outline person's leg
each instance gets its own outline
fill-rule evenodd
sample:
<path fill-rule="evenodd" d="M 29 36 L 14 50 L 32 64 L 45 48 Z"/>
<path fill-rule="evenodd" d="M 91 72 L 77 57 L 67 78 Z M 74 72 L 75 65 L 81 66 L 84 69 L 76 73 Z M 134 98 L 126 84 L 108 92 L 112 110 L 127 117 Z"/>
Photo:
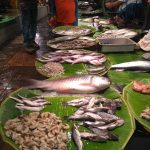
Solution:
<path fill-rule="evenodd" d="M 37 28 L 37 6 L 33 6 L 33 8 L 31 8 L 30 13 L 31 13 L 30 18 L 30 38 L 31 42 L 35 41 L 36 34 Z"/>
<path fill-rule="evenodd" d="M 25 47 L 28 47 L 30 43 L 30 36 L 29 32 L 30 24 L 30 13 L 28 8 L 26 9 L 21 10 L 21 14 L 22 24 L 22 28 L 23 38 L 23 42 Z"/>
<path fill-rule="evenodd" d="M 36 34 L 37 28 L 37 12 L 38 14 L 37 9 L 37 5 L 35 5 L 37 4 L 33 5 L 30 11 L 31 12 L 30 21 L 30 38 L 31 44 L 34 48 L 39 49 L 40 47 L 39 46 L 35 41 Z"/>

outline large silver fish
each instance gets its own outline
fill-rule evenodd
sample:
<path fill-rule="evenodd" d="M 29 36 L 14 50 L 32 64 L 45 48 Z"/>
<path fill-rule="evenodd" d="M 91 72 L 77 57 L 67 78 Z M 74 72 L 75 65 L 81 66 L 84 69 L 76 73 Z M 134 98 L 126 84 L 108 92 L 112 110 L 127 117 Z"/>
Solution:
<path fill-rule="evenodd" d="M 109 87 L 110 85 L 110 81 L 108 78 L 104 77 L 102 77 L 94 75 L 79 75 L 81 76 L 66 77 L 68 78 L 53 80 L 46 80 L 40 81 L 31 79 L 29 80 L 28 81 L 29 86 L 26 86 L 27 88 L 32 89 L 40 89 L 44 91 L 51 91 L 59 93 L 77 94 L 83 94 L 94 93 L 105 89 Z"/>
<path fill-rule="evenodd" d="M 118 69 L 127 70 L 140 71 L 144 71 L 149 72 L 150 70 L 150 61 L 130 61 L 132 62 L 127 62 L 118 64 L 112 65 L 111 69 Z"/>

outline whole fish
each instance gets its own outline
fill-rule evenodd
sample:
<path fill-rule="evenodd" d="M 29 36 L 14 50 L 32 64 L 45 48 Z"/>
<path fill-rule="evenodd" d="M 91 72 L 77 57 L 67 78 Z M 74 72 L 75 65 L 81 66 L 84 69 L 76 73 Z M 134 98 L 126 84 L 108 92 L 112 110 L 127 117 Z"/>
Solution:
<path fill-rule="evenodd" d="M 97 128 L 91 127 L 88 128 L 95 133 L 98 137 L 102 137 L 106 139 L 107 140 L 118 140 L 118 138 L 115 134 L 110 132 L 111 131 L 106 130 L 102 130 Z"/>
<path fill-rule="evenodd" d="M 65 117 L 65 119 L 70 120 L 83 121 L 95 121 L 95 118 L 90 116 L 83 113 L 84 114 L 76 115 L 72 115 L 68 117 Z"/>
<path fill-rule="evenodd" d="M 117 120 L 109 124 L 102 126 L 97 126 L 99 127 L 94 126 L 97 128 L 103 130 L 111 130 L 117 127 L 119 127 L 123 125 L 124 124 L 124 120 L 120 118 L 120 119 Z"/>
<path fill-rule="evenodd" d="M 82 150 L 83 148 L 83 144 L 81 140 L 80 132 L 79 132 L 77 127 L 74 123 L 72 131 L 72 136 L 74 141 L 76 145 L 78 150 Z"/>
<path fill-rule="evenodd" d="M 83 94 L 94 93 L 105 89 L 109 87 L 110 85 L 110 81 L 108 78 L 104 77 L 102 77 L 94 75 L 81 75 L 77 76 L 69 77 L 63 79 L 49 80 L 44 80 L 42 81 L 30 79 L 31 80 L 26 80 L 29 82 L 24 84 L 30 84 L 25 88 L 34 89 L 40 89 L 44 91 L 48 91 L 60 93 L 77 94 Z"/>
<path fill-rule="evenodd" d="M 113 65 L 112 64 L 111 69 L 120 69 L 125 70 L 138 71 L 142 71 L 149 72 L 150 70 L 150 61 L 130 61 L 132 62 L 127 62 Z"/>
<path fill-rule="evenodd" d="M 70 101 L 64 102 L 63 101 L 63 105 L 67 106 L 71 106 L 80 107 L 88 104 L 89 102 L 92 98 L 93 97 L 82 97 L 84 98 L 75 99 Z"/>

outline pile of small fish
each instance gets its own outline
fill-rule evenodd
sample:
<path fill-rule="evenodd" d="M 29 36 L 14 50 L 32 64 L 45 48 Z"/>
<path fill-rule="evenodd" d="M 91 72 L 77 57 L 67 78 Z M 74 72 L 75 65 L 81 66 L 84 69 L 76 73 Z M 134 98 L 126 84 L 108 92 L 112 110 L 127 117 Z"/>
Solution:
<path fill-rule="evenodd" d="M 87 35 L 91 33 L 91 29 L 89 28 L 84 27 L 83 29 L 83 27 L 75 26 L 68 26 L 68 29 L 66 25 L 65 29 L 57 30 L 57 28 L 53 29 L 52 32 L 56 34 L 63 35 L 74 35 L 72 36 L 77 35 Z"/>
<path fill-rule="evenodd" d="M 87 51 L 81 50 L 65 50 L 67 51 L 61 50 L 57 50 L 59 51 L 51 52 L 50 52 L 40 58 L 37 58 L 38 61 L 45 63 L 50 62 L 54 62 L 65 63 L 65 62 L 73 64 L 80 63 L 88 63 L 92 65 L 103 65 L 103 63 L 107 60 L 104 54 L 100 53 Z"/>
<path fill-rule="evenodd" d="M 146 72 L 150 72 L 150 61 L 132 61 L 130 62 L 126 62 L 118 64 L 113 65 L 112 64 L 111 69 L 115 69 L 121 71 L 127 70 L 132 71 Z"/>
<path fill-rule="evenodd" d="M 58 77 L 64 74 L 64 70 L 63 66 L 59 63 L 53 62 L 49 62 L 43 65 L 43 66 L 38 69 L 41 73 L 48 75 L 46 76 L 54 77 Z"/>
<path fill-rule="evenodd" d="M 94 75 L 80 75 L 76 76 L 68 77 L 61 79 L 50 80 L 46 80 L 40 81 L 31 79 L 26 81 L 29 83 L 26 83 L 26 88 L 33 89 L 40 89 L 44 91 L 60 93 L 75 94 L 86 94 L 93 93 L 104 90 L 110 86 L 110 81 L 108 78 L 104 77 L 102 77 Z"/>
<path fill-rule="evenodd" d="M 90 47 L 95 46 L 97 44 L 95 40 L 90 38 L 86 38 L 82 37 L 82 38 L 75 39 L 67 41 L 60 42 L 53 44 L 53 43 L 49 45 L 50 44 L 48 44 L 51 48 L 58 49 L 76 49 Z"/>
<path fill-rule="evenodd" d="M 149 107 L 144 110 L 143 111 L 141 114 L 141 116 L 142 118 L 147 120 L 150 121 L 150 108 Z"/>
<path fill-rule="evenodd" d="M 46 105 L 50 105 L 51 103 L 45 100 L 44 97 L 40 96 L 33 97 L 31 98 L 27 98 L 22 96 L 18 94 L 18 96 L 19 98 L 14 97 L 10 96 L 9 98 L 10 98 L 16 101 L 17 102 L 15 107 L 21 110 L 37 111 L 40 111 L 45 108 Z"/>
<path fill-rule="evenodd" d="M 123 125 L 124 124 L 124 120 L 121 118 L 115 115 L 116 111 L 120 109 L 121 109 L 121 105 L 122 103 L 120 99 L 116 99 L 112 100 L 102 97 L 82 97 L 84 98 L 77 99 L 71 100 L 73 101 L 63 102 L 63 105 L 68 106 L 73 106 L 78 108 L 74 114 L 68 117 L 66 117 L 67 120 L 80 121 L 82 121 L 83 122 L 78 124 L 81 125 L 83 125 L 93 132 L 79 132 L 76 125 L 74 125 L 73 130 L 73 137 L 78 149 L 82 150 L 82 144 L 81 139 L 91 140 L 92 141 L 103 142 L 109 140 L 118 140 L 118 136 L 108 130 L 113 130 L 113 129 Z"/>
<path fill-rule="evenodd" d="M 138 33 L 130 29 L 123 29 L 117 30 L 119 29 L 113 29 L 115 30 L 110 30 L 106 31 L 103 33 L 97 36 L 97 38 L 132 38 L 136 36 L 137 34 Z"/>
<path fill-rule="evenodd" d="M 133 84 L 133 88 L 132 86 L 133 90 L 134 90 L 141 93 L 146 94 L 150 94 L 150 84 L 144 84 L 143 82 L 139 81 L 134 81 Z"/>

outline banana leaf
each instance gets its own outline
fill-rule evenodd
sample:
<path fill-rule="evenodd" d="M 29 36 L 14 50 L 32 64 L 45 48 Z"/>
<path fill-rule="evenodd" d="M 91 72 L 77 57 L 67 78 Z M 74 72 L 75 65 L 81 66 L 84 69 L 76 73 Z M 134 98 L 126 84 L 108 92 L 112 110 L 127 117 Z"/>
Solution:
<path fill-rule="evenodd" d="M 146 78 L 150 79 L 150 74 L 148 73 L 141 72 L 127 71 L 121 71 L 109 70 L 108 75 L 108 76 L 112 81 L 113 83 L 124 84 L 128 84 L 132 81 L 136 79 L 136 80 L 140 80 Z M 125 62 L 140 60 L 143 60 L 142 56 L 144 52 L 140 50 L 135 50 L 134 52 L 126 53 L 127 52 L 119 53 L 111 53 L 107 54 L 108 59 L 110 60 L 112 64 L 117 64 Z"/>
<path fill-rule="evenodd" d="M 123 150 L 126 145 L 128 141 L 132 135 L 134 131 L 135 127 L 134 121 L 132 117 L 129 112 L 128 108 L 123 100 L 123 104 L 121 110 L 119 110 L 116 114 L 125 120 L 125 124 L 123 126 L 119 127 L 112 131 L 113 132 L 119 136 L 119 141 L 109 141 L 102 143 L 99 142 L 83 141 L 85 150 L 96 150 L 100 149 L 105 150 Z M 18 150 L 18 145 L 15 144 L 10 138 L 6 137 L 4 127 L 4 125 L 7 120 L 12 119 L 22 114 L 26 114 L 30 112 L 28 111 L 21 111 L 16 108 L 15 107 L 16 102 L 8 98 L 6 98 L 4 102 L 2 104 L 0 110 L 0 132 L 4 141 L 11 145 L 14 149 Z M 67 107 L 62 105 L 62 101 L 66 101 L 71 100 L 75 98 L 81 97 L 81 95 L 71 95 L 73 96 L 66 95 L 59 96 L 47 97 L 44 98 L 49 101 L 53 104 L 48 106 L 43 110 L 41 111 L 46 112 L 52 112 L 56 114 L 57 116 L 61 117 L 64 123 L 68 123 L 71 129 L 73 122 L 64 120 L 64 116 L 70 116 L 75 110 L 75 108 L 71 107 Z M 35 91 L 24 89 L 19 89 L 10 95 L 16 97 L 18 93 L 19 94 L 25 97 L 32 97 L 37 95 L 41 93 Z M 112 88 L 110 86 L 110 88 L 100 93 L 97 93 L 102 96 L 113 99 L 117 98 L 121 98 L 121 97 L 118 92 L 117 92 Z M 72 140 L 68 142 L 68 149 L 71 150 L 75 150 L 76 148 Z M 87 129 L 81 128 L 79 130 L 85 130 Z"/>
<path fill-rule="evenodd" d="M 132 114 L 137 121 L 145 127 L 145 129 L 147 129 L 150 133 L 150 121 L 147 120 L 140 117 L 140 115 L 145 108 L 146 110 L 146 107 L 150 107 L 150 95 L 144 94 L 137 92 L 132 89 L 132 81 L 131 83 L 127 85 L 124 89 L 123 94 L 123 96 L 127 103 L 128 107 L 129 107 Z M 142 82 L 150 84 L 150 79 L 143 79 Z"/>
<path fill-rule="evenodd" d="M 62 77 L 71 76 L 79 74 L 90 74 L 87 70 L 87 69 L 89 65 L 87 64 L 81 63 L 75 64 L 63 63 L 62 65 L 64 68 L 64 75 L 63 73 Z M 54 78 L 52 76 L 48 75 L 48 74 L 41 71 L 42 68 L 44 64 L 42 62 L 36 61 L 35 62 L 35 66 L 37 71 L 42 75 L 46 77 Z M 104 64 L 106 67 L 106 71 L 99 73 L 96 74 L 100 76 L 101 76 L 106 74 L 110 68 L 111 67 L 111 63 L 108 59 Z"/>

